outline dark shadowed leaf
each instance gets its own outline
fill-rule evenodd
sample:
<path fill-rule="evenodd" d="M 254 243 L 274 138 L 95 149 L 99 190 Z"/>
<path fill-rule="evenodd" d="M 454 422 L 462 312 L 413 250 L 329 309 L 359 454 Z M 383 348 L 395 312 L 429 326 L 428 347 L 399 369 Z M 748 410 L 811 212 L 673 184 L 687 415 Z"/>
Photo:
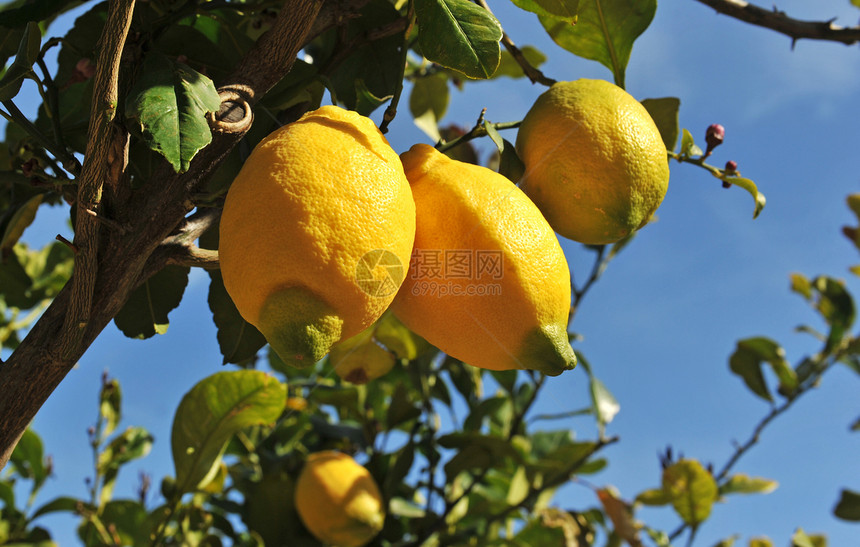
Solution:
<path fill-rule="evenodd" d="M 409 107 L 415 124 L 430 137 L 436 141 L 440 140 L 441 136 L 438 127 L 438 123 L 444 116 L 447 110 L 449 99 L 448 76 L 442 71 L 417 79 L 413 85 L 409 100 Z"/>
<path fill-rule="evenodd" d="M 568 20 L 545 16 L 540 17 L 541 22 L 553 40 L 563 48 L 579 56 L 599 62 L 611 70 L 617 85 L 623 88 L 625 84 L 624 74 L 635 39 L 647 29 L 656 12 L 657 0 L 581 0 L 576 24 L 572 25 Z"/>
<path fill-rule="evenodd" d="M 6 9 L 2 9 L 2 16 L 0 26 L 7 28 L 21 28 L 26 26 L 29 22 L 38 21 L 45 21 L 46 23 L 53 20 L 56 16 L 81 3 L 79 0 L 36 0 L 27 2 L 10 2 L 6 4 L 11 6 Z"/>
<path fill-rule="evenodd" d="M 36 61 L 39 53 L 41 42 L 41 31 L 38 24 L 32 21 L 27 23 L 26 27 L 21 38 L 15 59 L 0 78 L 0 101 L 7 101 L 15 97 L 20 89 L 24 79 L 32 75 L 32 66 Z"/>
<path fill-rule="evenodd" d="M 646 99 L 640 101 L 649 113 L 657 126 L 666 147 L 668 151 L 674 151 L 677 144 L 679 131 L 679 117 L 680 99 L 673 97 Z"/>
<path fill-rule="evenodd" d="M 224 287 L 220 270 L 210 270 L 210 281 L 208 302 L 217 330 L 217 339 L 223 358 L 223 363 L 239 363 L 253 357 L 266 343 L 265 338 L 255 327 L 243 319 L 229 295 Z"/>
<path fill-rule="evenodd" d="M 500 41 L 502 37 L 502 28 L 498 21 L 486 10 L 466 0 L 416 0 L 415 6 L 419 29 L 418 39 L 422 54 L 430 61 L 462 73 L 468 77 L 476 79 L 485 79 L 491 77 L 499 66 L 501 54 Z"/>
<path fill-rule="evenodd" d="M 114 319 L 115 323 L 125 336 L 131 338 L 144 339 L 149 338 L 156 334 L 164 334 L 169 326 L 168 313 L 178 306 L 181 301 L 188 279 L 190 268 L 178 266 L 167 266 L 133 291 L 123 307 Z"/>
<path fill-rule="evenodd" d="M 0 253 L 4 254 L 11 250 L 18 241 L 24 231 L 34 220 L 39 207 L 45 194 L 36 194 L 18 207 L 11 216 L 6 224 L 0 239 Z"/>
<path fill-rule="evenodd" d="M 216 469 L 222 452 L 227 442 L 236 432 L 251 425 L 270 424 L 278 418 L 284 409 L 286 397 L 286 386 L 262 372 L 250 370 L 237 370 L 217 373 L 204 379 L 192 388 L 182 399 L 174 417 L 171 438 L 172 451 L 176 474 L 176 486 L 180 492 L 192 491 L 205 482 L 211 470 Z"/>
<path fill-rule="evenodd" d="M 27 429 L 24 433 L 14 450 L 11 456 L 10 461 L 14 469 L 20 476 L 34 481 L 32 492 L 35 493 L 44 482 L 48 475 L 48 469 L 45 462 L 44 450 L 41 438 L 32 429 Z"/>
<path fill-rule="evenodd" d="M 674 509 L 684 522 L 692 526 L 696 526 L 703 522 L 709 517 L 713 504 L 718 499 L 718 488 L 713 476 L 696 460 L 680 460 L 665 469 L 663 473 L 662 488 L 671 498 Z"/>
<path fill-rule="evenodd" d="M 843 520 L 855 522 L 860 522 L 860 493 L 845 489 L 843 489 L 838 502 L 833 511 L 835 516 Z"/>
<path fill-rule="evenodd" d="M 210 79 L 184 64 L 175 62 L 160 54 L 149 54 L 143 64 L 142 72 L 128 96 L 126 103 L 126 116 L 137 123 L 145 141 L 152 150 L 162 155 L 173 167 L 176 172 L 183 172 L 187 170 L 193 157 L 211 141 L 211 133 L 206 117 L 207 113 L 217 111 L 220 105 L 219 95 Z"/>

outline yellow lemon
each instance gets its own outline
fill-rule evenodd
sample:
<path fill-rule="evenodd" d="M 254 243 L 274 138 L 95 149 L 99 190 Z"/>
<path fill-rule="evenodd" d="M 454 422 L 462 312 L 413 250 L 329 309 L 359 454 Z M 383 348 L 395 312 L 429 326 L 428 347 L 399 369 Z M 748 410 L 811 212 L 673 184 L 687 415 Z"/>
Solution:
<path fill-rule="evenodd" d="M 580 80 L 556 83 L 539 97 L 527 114 L 518 131 L 516 148 L 526 168 L 520 186 L 539 208 L 555 231 L 565 237 L 587 244 L 607 244 L 621 239 L 647 223 L 662 201 L 668 188 L 669 170 L 666 149 L 656 125 L 644 107 L 620 87 L 602 80 Z"/>
<path fill-rule="evenodd" d="M 453 160 L 426 145 L 418 144 L 400 156 L 412 188 L 417 218 L 416 238 L 409 273 L 392 306 L 394 312 L 409 328 L 446 353 L 471 365 L 492 370 L 535 369 L 554 376 L 575 366 L 575 357 L 566 332 L 571 292 L 569 268 L 556 236 L 537 208 L 520 189 L 503 176 L 486 168 Z"/>
<path fill-rule="evenodd" d="M 312 364 L 324 356 L 335 341 L 355 335 L 371 325 L 388 307 L 404 277 L 413 243 L 415 224 L 414 203 L 399 158 L 370 119 L 334 106 L 325 106 L 272 133 L 255 148 L 229 189 L 221 218 L 219 252 L 224 284 L 242 317 L 258 328 L 285 363 L 297 366 Z"/>
<path fill-rule="evenodd" d="M 365 545 L 382 529 L 385 518 L 385 510 L 379 488 L 368 471 L 348 455 L 335 451 L 324 451 L 309 455 L 300 474 L 295 489 L 295 505 L 299 515 L 306 528 L 323 543 L 339 547 L 359 547 Z"/>

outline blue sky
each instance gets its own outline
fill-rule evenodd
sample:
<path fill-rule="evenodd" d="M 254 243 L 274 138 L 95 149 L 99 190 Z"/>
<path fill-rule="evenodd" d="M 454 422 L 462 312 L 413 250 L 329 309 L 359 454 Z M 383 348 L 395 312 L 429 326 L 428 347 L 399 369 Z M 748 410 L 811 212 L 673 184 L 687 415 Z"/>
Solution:
<path fill-rule="evenodd" d="M 663 0 L 650 29 L 636 42 L 627 72 L 627 90 L 637 98 L 674 96 L 681 98 L 681 123 L 702 143 L 705 129 L 712 122 L 726 126 L 726 143 L 714 153 L 713 164 L 736 160 L 743 175 L 756 181 L 769 203 L 759 218 L 752 220 L 752 198 L 740 189 L 722 190 L 718 181 L 696 167 L 673 164 L 669 192 L 654 222 L 613 262 L 582 303 L 572 328 L 584 338 L 575 344 L 622 405 L 608 432 L 622 439 L 604 452 L 610 467 L 588 480 L 597 485 L 612 484 L 627 498 L 660 483 L 657 454 L 670 444 L 676 452 L 721 466 L 769 408 L 728 371 L 728 358 L 740 338 L 763 334 L 782 342 L 791 363 L 818 348 L 813 338 L 792 331 L 799 323 L 821 326 L 815 314 L 787 287 L 790 272 L 841 277 L 854 292 L 860 286 L 846 268 L 860 261 L 855 249 L 840 233 L 841 226 L 853 223 L 844 196 L 860 189 L 857 147 L 860 138 L 860 50 L 834 43 L 798 42 L 792 52 L 789 38 L 732 20 L 694 1 Z M 172 414 L 183 393 L 202 377 L 223 369 L 206 300 L 208 276 L 199 270 L 193 274 L 181 306 L 171 314 L 168 333 L 145 342 L 126 339 L 111 324 L 41 410 L 34 425 L 55 457 L 55 477 L 49 481 L 41 501 L 60 494 L 86 495 L 83 478 L 92 472 L 85 430 L 95 419 L 99 377 L 104 369 L 121 381 L 125 391 L 124 425 L 146 426 L 157 439 L 151 456 L 126 467 L 116 494 L 131 497 L 139 469 L 159 478 L 171 472 L 169 436 Z M 827 533 L 833 546 L 855 545 L 860 529 L 830 516 L 841 488 L 860 489 L 860 434 L 847 431 L 859 414 L 856 375 L 839 367 L 764 434 L 759 445 L 740 461 L 734 471 L 778 480 L 780 487 L 768 496 L 735 496 L 715 507 L 711 519 L 701 528 L 696 545 L 709 546 L 735 533 L 744 545 L 752 536 L 769 535 L 778 546 L 787 545 L 794 529 Z M 523 80 L 468 84 L 463 92 L 455 91 L 444 122 L 470 126 L 484 106 L 491 121 L 520 120 L 542 89 Z M 576 58 L 549 42 L 535 18 L 503 1 L 491 5 L 515 43 L 537 45 L 550 59 L 541 69 L 553 79 L 612 78 L 608 70 L 596 63 Z M 587 406 L 587 381 L 581 368 L 550 380 L 537 412 L 559 412 Z M 854 25 L 860 13 L 848 0 L 781 1 L 779 7 L 795 17 L 821 19 L 839 16 L 838 23 Z M 59 232 L 71 236 L 60 211 L 45 211 L 24 236 L 33 245 L 45 245 Z M 428 139 L 403 115 L 394 122 L 388 137 L 398 153 Z M 581 508 L 598 504 L 592 492 L 580 484 L 563 488 L 558 499 L 562 507 Z M 586 278 L 592 254 L 563 241 L 576 280 Z M 673 529 L 679 524 L 670 509 L 643 509 L 638 516 L 656 528 Z M 594 428 L 587 418 L 549 424 L 573 429 L 579 438 L 594 438 Z M 72 519 L 46 521 L 58 534 L 60 545 L 72 544 Z"/>

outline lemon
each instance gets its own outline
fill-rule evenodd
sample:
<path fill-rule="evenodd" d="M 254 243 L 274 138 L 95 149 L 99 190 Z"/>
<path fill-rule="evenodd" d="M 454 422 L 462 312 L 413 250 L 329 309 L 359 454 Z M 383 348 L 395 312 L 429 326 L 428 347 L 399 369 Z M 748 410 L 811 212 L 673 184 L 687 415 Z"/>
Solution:
<path fill-rule="evenodd" d="M 285 363 L 295 366 L 311 365 L 325 355 L 333 343 L 363 331 L 385 311 L 403 280 L 414 238 L 415 222 L 414 203 L 399 158 L 370 119 L 334 106 L 324 106 L 273 132 L 254 149 L 229 189 L 221 218 L 219 252 L 224 285 L 243 318 L 258 328 Z"/>
<path fill-rule="evenodd" d="M 647 223 L 662 201 L 668 188 L 669 170 L 666 149 L 657 127 L 644 107 L 620 87 L 603 80 L 580 79 L 575 81 L 555 83 L 538 98 L 525 117 L 518 131 L 516 148 L 526 168 L 520 186 L 539 208 L 555 231 L 567 238 L 587 244 L 607 244 L 621 239 Z"/>
<path fill-rule="evenodd" d="M 306 528 L 322 542 L 339 547 L 359 547 L 366 544 L 381 531 L 385 518 L 385 510 L 378 486 L 368 471 L 348 455 L 335 451 L 324 451 L 311 454 L 307 459 L 296 483 L 295 505 L 299 515 Z"/>
<path fill-rule="evenodd" d="M 408 327 L 444 352 L 471 365 L 492 370 L 535 369 L 554 376 L 575 366 L 575 359 L 566 330 L 571 293 L 569 268 L 556 236 L 537 208 L 520 189 L 503 176 L 487 168 L 452 160 L 428 145 L 418 144 L 400 156 L 412 188 L 417 218 L 415 245 L 407 278 L 392 305 L 393 312 Z"/>

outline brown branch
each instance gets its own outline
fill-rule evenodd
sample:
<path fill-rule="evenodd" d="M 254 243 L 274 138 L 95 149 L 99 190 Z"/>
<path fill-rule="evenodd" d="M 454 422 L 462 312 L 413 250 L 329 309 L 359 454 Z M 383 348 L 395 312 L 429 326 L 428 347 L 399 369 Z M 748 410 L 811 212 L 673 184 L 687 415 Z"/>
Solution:
<path fill-rule="evenodd" d="M 839 42 L 850 46 L 860 41 L 860 27 L 844 27 L 834 24 L 833 20 L 825 21 L 805 21 L 791 18 L 783 12 L 775 10 L 767 10 L 742 0 L 695 0 L 714 9 L 718 12 L 727 15 L 744 22 L 772 30 L 790 37 L 794 42 L 800 39 L 808 39 Z"/>
<path fill-rule="evenodd" d="M 119 96 L 118 86 L 121 56 L 131 23 L 135 0 L 111 0 L 108 5 L 108 14 L 100 41 L 100 51 L 97 63 L 88 132 L 89 137 L 81 176 L 78 184 L 76 225 L 74 242 L 79 251 L 75 256 L 72 294 L 63 332 L 63 356 L 68 357 L 77 351 L 90 319 L 94 286 L 96 282 L 99 239 L 99 224 L 94 216 L 86 212 L 97 213 L 101 201 L 103 184 L 113 174 L 109 157 L 114 139 L 114 124 Z"/>
<path fill-rule="evenodd" d="M 0 470 L 7 463 L 16 444 L 41 406 L 93 341 L 121 308 L 131 291 L 157 269 L 148 266 L 154 253 L 166 239 L 177 236 L 177 227 L 189 234 L 189 222 L 195 222 L 194 216 L 185 221 L 186 216 L 195 206 L 190 196 L 215 170 L 248 129 L 249 123 L 230 131 L 213 131 L 213 141 L 195 157 L 185 173 L 176 173 L 164 161 L 145 185 L 122 204 L 123 211 L 117 211 L 113 218 L 121 218 L 128 231 L 102 230 L 100 249 L 95 266 L 89 273 L 95 277 L 91 292 L 91 305 L 80 308 L 89 310 L 85 326 L 80 329 L 80 339 L 68 352 L 63 341 L 63 326 L 69 311 L 74 289 L 81 282 L 76 279 L 85 271 L 78 269 L 6 362 L 0 366 Z M 257 100 L 288 72 L 297 53 L 307 42 L 307 34 L 322 4 L 322 0 L 290 0 L 280 12 L 274 25 L 245 56 L 232 76 L 224 82 L 224 88 L 242 89 L 249 104 Z M 86 217 L 96 226 L 99 222 L 88 213 L 77 217 Z"/>
<path fill-rule="evenodd" d="M 522 52 L 514 43 L 507 33 L 503 31 L 503 34 L 501 42 L 519 65 L 532 83 L 540 83 L 547 86 L 551 86 L 557 81 L 545 76 L 541 71 L 532 65 L 525 57 Z M 486 0 L 476 0 L 477 4 L 479 5 L 491 14 L 493 14 Z"/>

